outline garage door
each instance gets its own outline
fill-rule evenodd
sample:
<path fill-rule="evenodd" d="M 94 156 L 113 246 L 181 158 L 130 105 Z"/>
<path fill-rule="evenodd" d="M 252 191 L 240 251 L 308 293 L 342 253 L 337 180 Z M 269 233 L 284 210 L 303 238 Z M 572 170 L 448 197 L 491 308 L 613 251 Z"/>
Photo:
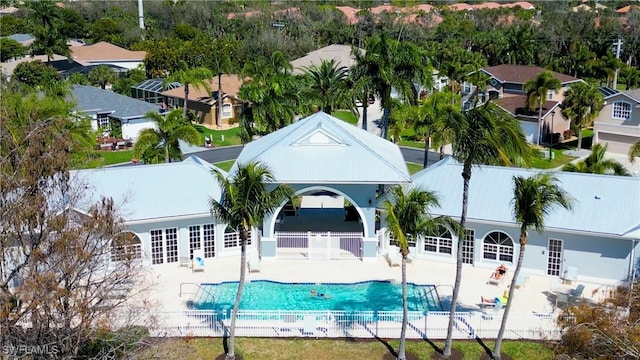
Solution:
<path fill-rule="evenodd" d="M 640 138 L 616 134 L 606 133 L 599 132 L 598 135 L 598 142 L 602 144 L 608 144 L 608 152 L 622 154 L 628 154 L 630 148 L 635 142 L 640 141 Z"/>

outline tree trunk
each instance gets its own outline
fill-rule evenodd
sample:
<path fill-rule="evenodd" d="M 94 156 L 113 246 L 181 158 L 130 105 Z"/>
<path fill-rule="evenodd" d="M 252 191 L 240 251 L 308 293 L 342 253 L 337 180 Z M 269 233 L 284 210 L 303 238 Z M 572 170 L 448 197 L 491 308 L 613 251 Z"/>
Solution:
<path fill-rule="evenodd" d="M 386 106 L 383 110 L 382 122 L 382 126 L 381 137 L 385 139 L 387 139 L 389 123 L 390 114 L 391 110 L 390 106 Z"/>
<path fill-rule="evenodd" d="M 223 115 L 223 104 L 224 106 L 223 99 L 223 93 L 221 85 L 221 78 L 222 74 L 220 72 L 218 75 L 218 117 L 216 121 L 216 126 L 221 126 L 221 123 Z"/>
<path fill-rule="evenodd" d="M 403 251 L 402 258 L 401 270 L 402 276 L 402 298 L 403 310 L 402 325 L 401 330 L 399 347 L 397 359 L 400 360 L 406 360 L 405 347 L 406 331 L 408 319 L 407 292 L 407 283 L 406 268 L 407 256 Z"/>
<path fill-rule="evenodd" d="M 451 306 L 447 331 L 447 336 L 443 352 L 443 356 L 448 359 L 451 355 L 453 328 L 453 324 L 455 320 L 455 312 L 460 290 L 462 271 L 462 244 L 466 233 L 461 233 L 458 237 L 456 260 L 456 273 L 455 280 L 451 302 Z M 462 175 L 463 179 L 463 194 L 462 211 L 460 220 L 460 224 L 463 232 L 466 232 L 465 226 L 466 222 L 468 204 L 469 186 L 471 176 L 472 164 L 468 162 L 465 162 Z"/>
<path fill-rule="evenodd" d="M 363 106 L 362 111 L 362 129 L 366 131 L 368 130 L 368 114 L 367 116 L 368 108 L 368 94 L 369 93 L 365 94 L 364 100 L 362 102 Z"/>
<path fill-rule="evenodd" d="M 228 352 L 226 355 L 226 360 L 235 360 L 235 355 L 234 347 L 235 345 L 235 332 L 237 315 L 239 310 L 239 306 L 242 296 L 245 281 L 247 264 L 246 266 L 246 244 L 248 237 L 247 224 L 240 230 L 241 244 L 241 256 L 240 277 L 238 285 L 238 288 L 231 317 L 231 322 L 229 332 Z"/>
<path fill-rule="evenodd" d="M 503 338 L 509 313 L 511 308 L 512 303 L 515 293 L 515 288 L 518 276 L 520 272 L 523 262 L 525 252 L 525 248 L 527 243 L 527 235 L 526 230 L 522 229 L 520 236 L 520 244 L 521 246 L 517 264 L 511 282 L 509 295 L 506 306 L 505 306 L 500 329 L 497 336 L 494 347 L 493 354 L 493 359 L 497 360 L 501 360 L 501 345 Z"/>
<path fill-rule="evenodd" d="M 582 129 L 579 125 L 578 128 L 578 138 L 577 149 L 580 150 L 582 149 Z"/>
<path fill-rule="evenodd" d="M 428 166 L 428 158 L 430 137 L 430 133 L 428 132 L 426 137 L 425 138 L 424 158 L 423 161 L 423 168 L 427 168 Z"/>
<path fill-rule="evenodd" d="M 185 95 L 183 109 L 183 114 L 186 120 L 187 118 L 187 107 L 189 92 L 189 84 L 185 84 L 185 88 L 184 93 Z"/>
<path fill-rule="evenodd" d="M 170 163 L 171 161 L 169 153 L 169 144 L 165 144 L 164 149 L 165 164 L 166 163 Z"/>
<path fill-rule="evenodd" d="M 538 118 L 537 135 L 537 144 L 540 145 L 541 143 L 541 132 L 542 114 L 542 97 L 539 102 L 539 114 Z"/>
<path fill-rule="evenodd" d="M 439 148 L 439 160 L 445 159 L 444 158 L 445 153 L 444 150 L 445 146 L 444 141 L 441 146 Z"/>

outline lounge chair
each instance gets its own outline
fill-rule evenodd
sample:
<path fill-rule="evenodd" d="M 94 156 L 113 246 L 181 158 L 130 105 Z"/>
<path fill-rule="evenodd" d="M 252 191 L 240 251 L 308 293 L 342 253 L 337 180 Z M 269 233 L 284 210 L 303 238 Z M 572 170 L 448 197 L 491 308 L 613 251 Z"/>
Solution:
<path fill-rule="evenodd" d="M 400 254 L 400 250 L 398 246 L 392 245 L 390 245 L 388 251 L 387 255 L 387 259 L 388 261 L 390 266 L 400 266 L 402 263 L 402 255 Z"/>
<path fill-rule="evenodd" d="M 493 307 L 493 308 L 488 310 L 484 310 L 482 313 L 482 318 L 485 320 L 492 320 L 497 316 L 499 315 L 504 305 L 500 302 L 496 302 Z"/>
<path fill-rule="evenodd" d="M 568 295 L 571 300 L 577 300 L 577 298 L 581 297 L 585 287 L 583 284 L 579 284 L 575 289 L 572 289 L 568 291 Z"/>
<path fill-rule="evenodd" d="M 528 278 L 528 274 L 524 273 L 520 272 L 522 273 L 519 273 L 516 279 L 515 286 L 515 288 L 519 288 L 524 285 Z"/>
<path fill-rule="evenodd" d="M 247 256 L 248 254 L 248 261 L 247 259 L 248 268 L 249 272 L 260 272 L 261 270 L 261 264 L 257 250 L 249 250 Z"/>
<path fill-rule="evenodd" d="M 576 267 L 570 266 L 565 269 L 563 276 L 563 282 L 566 284 L 571 284 L 572 282 L 577 280 L 577 276 L 578 270 Z"/>

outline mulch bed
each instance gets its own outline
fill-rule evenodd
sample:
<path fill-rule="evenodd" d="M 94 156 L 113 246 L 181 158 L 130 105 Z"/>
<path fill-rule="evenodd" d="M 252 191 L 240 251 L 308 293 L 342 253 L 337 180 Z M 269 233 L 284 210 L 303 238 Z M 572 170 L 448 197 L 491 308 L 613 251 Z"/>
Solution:
<path fill-rule="evenodd" d="M 464 356 L 462 352 L 454 348 L 451 349 L 451 354 L 448 358 L 444 357 L 441 353 L 437 352 L 437 351 L 432 354 L 431 359 L 434 360 L 461 360 L 465 357 Z"/>

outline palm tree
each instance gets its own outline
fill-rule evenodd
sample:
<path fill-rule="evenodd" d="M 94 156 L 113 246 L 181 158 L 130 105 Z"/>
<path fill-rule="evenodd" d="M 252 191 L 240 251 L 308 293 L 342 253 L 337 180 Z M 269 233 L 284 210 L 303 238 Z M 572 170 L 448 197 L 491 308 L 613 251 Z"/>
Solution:
<path fill-rule="evenodd" d="M 319 102 L 319 109 L 330 115 L 334 109 L 353 109 L 353 102 L 350 94 L 347 88 L 348 70 L 346 66 L 340 66 L 334 58 L 330 60 L 322 60 L 319 66 L 314 64 L 305 70 L 305 74 L 308 78 L 310 82 L 311 93 L 315 99 Z"/>
<path fill-rule="evenodd" d="M 88 74 L 88 78 L 91 83 L 95 85 L 96 84 L 100 85 L 101 89 L 105 89 L 108 83 L 113 83 L 117 78 L 116 73 L 110 68 L 106 65 L 100 65 L 93 68 Z"/>
<path fill-rule="evenodd" d="M 179 139 L 195 146 L 201 144 L 200 136 L 197 130 L 187 121 L 182 112 L 178 109 L 174 109 L 165 114 L 152 111 L 146 113 L 145 117 L 155 122 L 157 129 L 149 128 L 142 130 L 133 148 L 133 156 L 142 160 L 146 163 L 155 162 L 151 159 L 163 158 L 167 163 L 174 159 L 182 159 L 182 154 L 179 144 Z"/>
<path fill-rule="evenodd" d="M 466 224 L 470 180 L 472 173 L 472 167 L 481 164 L 508 165 L 527 165 L 532 152 L 517 120 L 510 116 L 491 102 L 487 102 L 486 104 L 463 113 L 459 120 L 449 123 L 448 127 L 453 135 L 452 145 L 454 158 L 463 165 L 463 185 L 462 208 L 460 219 L 460 227 L 464 228 Z M 462 271 L 462 236 L 458 236 L 458 242 L 456 260 L 456 273 L 445 346 L 443 354 L 447 359 L 451 354 L 453 327 L 456 307 L 459 295 Z"/>
<path fill-rule="evenodd" d="M 384 206 L 387 213 L 386 218 L 388 228 L 388 232 L 391 237 L 397 240 L 402 258 L 401 270 L 402 274 L 402 294 L 403 316 L 398 354 L 397 359 L 402 360 L 406 359 L 405 352 L 405 344 L 408 310 L 407 306 L 406 275 L 406 265 L 409 252 L 409 239 L 415 239 L 421 235 L 425 235 L 429 229 L 435 227 L 434 220 L 430 217 L 429 208 L 439 206 L 439 200 L 436 194 L 432 192 L 415 188 L 408 190 L 399 185 L 391 187 L 390 196 L 385 202 Z"/>
<path fill-rule="evenodd" d="M 223 107 L 224 103 L 223 101 L 224 95 L 222 87 L 221 76 L 225 73 L 231 73 L 233 68 L 230 55 L 227 47 L 225 45 L 224 49 L 227 51 L 219 51 L 217 56 L 216 56 L 211 60 L 216 72 L 218 80 L 218 92 L 217 96 L 218 100 L 218 114 L 216 122 L 217 127 L 221 125 L 223 114 Z"/>
<path fill-rule="evenodd" d="M 629 176 L 629 174 L 625 167 L 620 163 L 611 159 L 605 159 L 606 151 L 608 147 L 607 143 L 604 145 L 598 143 L 593 146 L 591 154 L 584 160 L 573 163 L 566 163 L 561 170 L 569 172 L 577 172 L 599 174 L 613 173 L 614 175 Z"/>
<path fill-rule="evenodd" d="M 381 137 L 386 138 L 388 134 L 388 127 L 390 115 L 392 108 L 392 89 L 396 90 L 404 100 L 410 103 L 415 103 L 417 99 L 417 91 L 414 85 L 417 81 L 420 85 L 430 85 L 431 79 L 431 74 L 429 70 L 429 61 L 425 54 L 412 44 L 391 39 L 384 35 L 374 36 L 368 41 L 365 54 L 357 49 L 352 49 L 359 75 L 370 79 L 371 87 L 380 99 L 383 112 L 381 121 L 382 125 Z"/>
<path fill-rule="evenodd" d="M 176 82 L 181 83 L 184 87 L 184 97 L 183 114 L 186 119 L 187 117 L 187 108 L 190 84 L 191 85 L 198 89 L 203 88 L 210 93 L 210 89 L 208 81 L 213 77 L 213 73 L 207 67 L 201 67 L 189 68 L 183 60 L 180 66 L 180 70 L 173 72 L 170 76 L 165 79 L 164 83 L 165 87 L 172 83 Z"/>
<path fill-rule="evenodd" d="M 528 229 L 533 228 L 541 234 L 544 230 L 545 216 L 549 215 L 555 207 L 560 206 L 568 210 L 571 209 L 573 200 L 568 193 L 559 186 L 557 178 L 550 173 L 539 173 L 529 177 L 514 176 L 514 196 L 512 202 L 514 206 L 513 211 L 516 219 L 520 224 L 520 250 L 516 267 L 511 282 L 510 289 L 515 289 L 517 280 L 523 263 L 528 237 Z M 511 290 L 505 307 L 500 329 L 497 336 L 492 357 L 497 360 L 501 360 L 501 346 L 508 317 L 516 293 Z"/>
<path fill-rule="evenodd" d="M 591 84 L 583 82 L 579 82 L 574 84 L 567 90 L 563 104 L 562 114 L 566 117 L 572 120 L 573 125 L 578 128 L 578 149 L 582 149 L 582 129 L 591 125 L 596 116 L 598 115 L 604 104 L 604 98 L 598 89 Z"/>
<path fill-rule="evenodd" d="M 542 111 L 543 105 L 546 101 L 547 96 L 549 91 L 552 90 L 556 92 L 561 88 L 561 82 L 553 76 L 553 73 L 549 71 L 544 71 L 524 84 L 523 89 L 527 97 L 526 104 L 529 109 L 534 110 L 538 107 L 538 119 L 537 140 L 537 144 L 541 145 L 541 131 Z"/>
<path fill-rule="evenodd" d="M 458 96 L 452 92 L 448 91 L 436 92 L 423 103 L 424 118 L 423 122 L 431 123 L 431 144 L 434 148 L 439 148 L 440 160 L 444 159 L 444 148 L 447 144 L 451 143 L 453 139 L 453 135 L 449 123 L 460 120 L 457 119 L 462 115 L 460 107 L 454 105 Z M 425 161 L 423 165 L 426 167 L 427 151 L 425 147 Z M 452 98 L 450 103 L 448 98 Z"/>
<path fill-rule="evenodd" d="M 636 157 L 640 157 L 640 141 L 634 143 L 631 147 L 628 154 L 630 163 L 633 164 L 635 163 Z"/>
<path fill-rule="evenodd" d="M 222 197 L 219 201 L 215 199 L 210 200 L 212 214 L 218 219 L 239 232 L 241 243 L 240 277 L 237 292 L 231 317 L 230 332 L 226 359 L 231 360 L 235 359 L 235 326 L 245 280 L 247 264 L 246 259 L 246 244 L 252 228 L 262 226 L 264 218 L 274 212 L 281 203 L 292 196 L 293 191 L 289 186 L 282 184 L 277 185 L 272 191 L 267 190 L 275 182 L 275 178 L 267 166 L 259 163 L 248 163 L 237 167 L 236 171 L 229 178 L 218 172 L 214 173 L 222 190 Z"/>
<path fill-rule="evenodd" d="M 28 2 L 24 5 L 31 11 L 29 15 L 29 21 L 32 28 L 31 32 L 35 39 L 31 46 L 31 51 L 32 55 L 45 54 L 47 57 L 48 64 L 55 53 L 66 57 L 70 57 L 71 53 L 67 45 L 68 37 L 61 32 L 60 28 L 63 24 L 63 20 L 59 9 L 55 2 L 51 0 L 44 0 L 42 1 L 36 1 Z"/>

